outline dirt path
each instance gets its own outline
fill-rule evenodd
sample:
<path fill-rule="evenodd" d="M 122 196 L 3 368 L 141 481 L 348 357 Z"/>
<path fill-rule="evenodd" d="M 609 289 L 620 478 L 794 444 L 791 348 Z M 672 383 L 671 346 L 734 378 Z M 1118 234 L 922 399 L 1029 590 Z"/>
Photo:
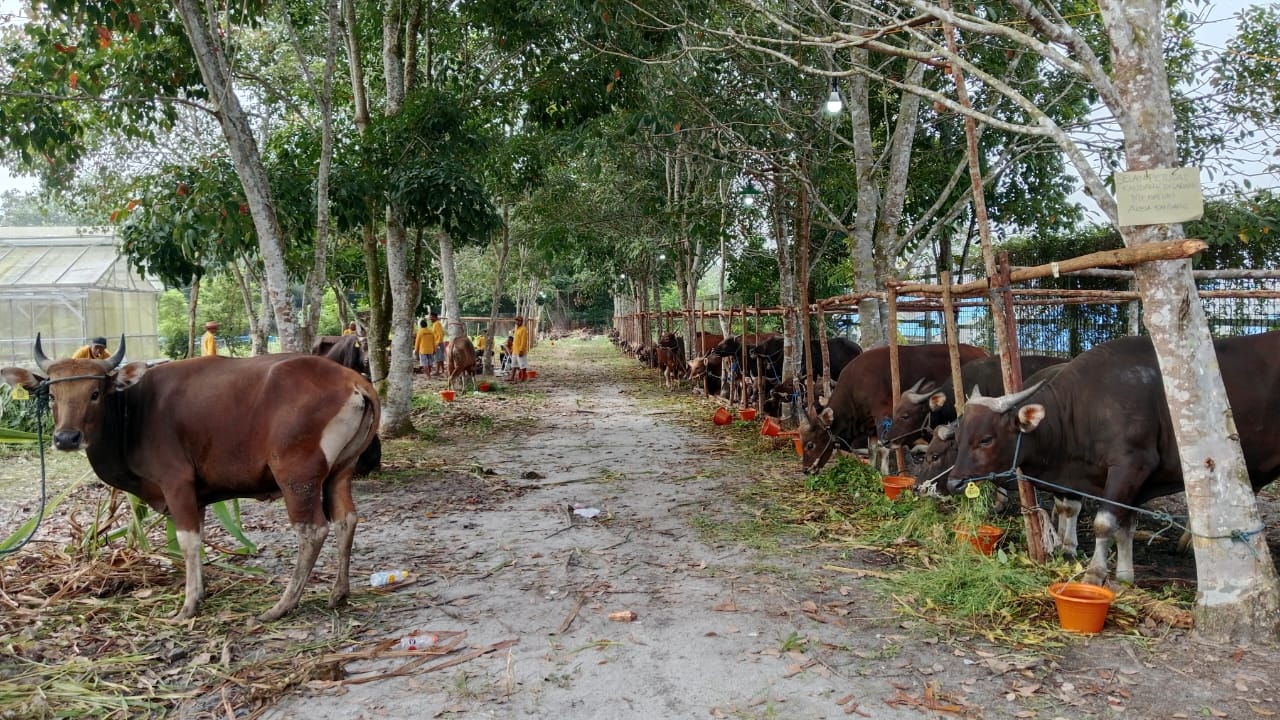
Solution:
<path fill-rule="evenodd" d="M 704 545 L 695 526 L 734 506 L 734 486 L 750 480 L 739 467 L 727 478 L 719 466 L 732 467 L 714 440 L 668 421 L 671 414 L 636 396 L 654 393 L 614 377 L 617 361 L 608 345 L 563 343 L 539 353 L 540 376 L 535 387 L 546 395 L 533 426 L 510 435 L 497 430 L 476 444 L 473 456 L 451 464 L 483 468 L 477 476 L 505 486 L 509 498 L 491 509 L 390 523 L 374 519 L 359 529 L 357 567 L 391 548 L 422 550 L 396 558 L 437 581 L 424 588 L 403 590 L 423 598 L 422 607 L 397 617 L 387 636 L 415 630 L 467 631 L 467 644 L 479 647 L 516 639 L 512 647 L 443 672 L 348 687 L 342 695 L 287 698 L 264 717 L 321 719 L 412 716 L 594 718 L 759 717 L 835 717 L 845 707 L 875 704 L 874 717 L 918 717 L 918 712 L 890 708 L 877 699 L 895 694 L 890 682 L 910 683 L 912 672 L 883 651 L 895 640 L 851 637 L 838 626 L 815 622 L 804 614 L 810 591 L 793 586 L 791 572 L 739 547 Z M 862 610 L 848 589 L 825 600 L 850 623 L 892 621 L 892 617 L 857 619 Z M 602 510 L 597 519 L 571 516 L 572 506 Z M 393 664 L 379 661 L 347 670 L 376 672 Z M 635 612 L 635 622 L 610 621 L 613 612 Z M 854 652 L 883 659 L 849 665 Z M 834 701 L 852 693 L 856 699 L 838 707 Z M 362 512 L 376 513 L 365 499 Z"/>

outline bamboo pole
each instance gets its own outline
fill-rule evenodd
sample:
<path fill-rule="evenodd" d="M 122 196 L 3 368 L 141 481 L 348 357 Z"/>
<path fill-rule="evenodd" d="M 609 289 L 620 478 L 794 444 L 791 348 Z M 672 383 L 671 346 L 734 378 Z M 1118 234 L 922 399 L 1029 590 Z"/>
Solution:
<path fill-rule="evenodd" d="M 1034 563 L 1044 563 L 1048 557 L 1048 552 L 1042 543 L 1041 518 L 1035 486 L 1022 475 L 1019 467 L 1018 472 L 1018 486 L 1020 503 L 1022 508 L 1028 547 L 1028 554 Z M 1005 307 L 1005 317 L 1008 324 L 1006 335 L 1009 339 L 1006 345 L 1001 346 L 1002 365 L 1007 368 L 1005 376 L 1005 394 L 1016 392 L 1022 389 L 1022 380 L 1016 324 L 1014 316 L 1012 295 L 1003 292 L 1002 297 Z M 1010 284 L 1010 269 L 1007 252 L 1002 252 L 999 257 L 998 268 L 1001 285 L 1007 288 Z"/>
<path fill-rule="evenodd" d="M 1149 243 L 1136 247 L 1102 251 L 1054 262 L 1012 270 L 1010 274 L 1010 281 L 1015 283 L 1044 277 L 1055 276 L 1080 270 L 1105 266 L 1127 266 L 1157 260 L 1174 260 L 1192 257 L 1208 247 L 1203 240 L 1182 239 Z M 982 293 L 989 289 L 991 281 L 988 277 L 951 287 L 953 295 L 962 296 Z M 940 294 L 940 288 L 931 285 L 913 283 L 899 285 L 899 293 L 924 294 Z"/>
<path fill-rule="evenodd" d="M 822 389 L 821 393 L 824 398 L 829 397 L 831 390 L 833 372 L 830 360 L 828 334 L 826 328 L 826 311 L 818 307 L 819 325 L 819 340 L 823 371 L 821 378 Z M 807 401 L 806 410 L 811 416 L 816 406 L 816 397 L 818 389 L 814 388 Z"/>
<path fill-rule="evenodd" d="M 890 287 L 887 294 L 889 333 L 889 346 L 891 381 L 891 396 L 895 404 L 902 392 L 902 381 L 899 364 L 900 358 L 898 339 L 897 295 L 896 288 Z M 899 473 L 905 469 L 905 455 L 900 445 L 895 453 L 898 464 Z M 881 418 L 874 418 L 877 447 L 883 441 L 880 436 L 882 431 Z"/>
<path fill-rule="evenodd" d="M 755 412 L 764 415 L 764 370 L 761 365 L 759 357 L 755 358 Z M 755 292 L 755 305 L 753 309 L 755 312 L 755 342 L 760 342 L 760 292 Z"/>
<path fill-rule="evenodd" d="M 959 341 L 958 329 L 951 295 L 949 291 L 951 275 L 950 271 L 941 271 L 939 278 L 943 288 L 942 300 L 945 329 L 949 353 L 953 390 L 954 407 L 957 413 L 961 413 L 965 399 L 967 390 L 963 385 L 958 345 Z"/>

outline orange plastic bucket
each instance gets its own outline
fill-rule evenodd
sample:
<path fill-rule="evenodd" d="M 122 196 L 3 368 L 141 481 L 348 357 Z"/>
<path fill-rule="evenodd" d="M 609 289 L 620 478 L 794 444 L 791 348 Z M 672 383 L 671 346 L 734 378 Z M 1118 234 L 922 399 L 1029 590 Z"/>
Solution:
<path fill-rule="evenodd" d="M 991 555 L 999 539 L 1004 533 L 1002 528 L 984 524 L 977 527 L 972 533 L 964 528 L 956 528 L 955 533 L 958 540 L 967 542 L 975 549 L 985 555 Z"/>
<path fill-rule="evenodd" d="M 478 382 L 477 385 L 477 390 L 480 392 L 489 392 L 492 388 L 491 384 L 487 382 Z"/>
<path fill-rule="evenodd" d="M 1048 592 L 1054 600 L 1061 626 L 1065 631 L 1087 633 L 1097 633 L 1103 628 L 1109 607 L 1115 596 L 1114 592 L 1107 588 L 1086 583 L 1060 582 L 1049 585 Z"/>
<path fill-rule="evenodd" d="M 751 421 L 755 419 L 757 412 L 754 408 L 750 408 L 739 409 L 739 417 L 745 421 Z"/>
<path fill-rule="evenodd" d="M 884 476 L 882 480 L 885 496 L 890 499 L 896 499 L 904 489 L 913 487 L 914 483 L 914 478 L 903 476 Z"/>
<path fill-rule="evenodd" d="M 781 428 L 775 417 L 766 416 L 763 422 L 761 430 L 761 435 L 771 437 L 775 437 L 779 435 Z"/>
<path fill-rule="evenodd" d="M 797 436 L 792 438 L 795 451 L 797 456 L 803 457 L 803 447 L 801 439 Z"/>
<path fill-rule="evenodd" d="M 732 420 L 732 415 L 725 407 L 719 407 L 713 416 L 713 422 L 717 425 L 728 425 Z"/>
<path fill-rule="evenodd" d="M 535 379 L 537 376 L 537 371 L 533 370 L 526 370 L 526 379 Z"/>
<path fill-rule="evenodd" d="M 441 390 L 440 393 L 441 397 L 444 402 L 453 402 L 455 398 L 455 391 L 450 389 L 445 390 Z"/>

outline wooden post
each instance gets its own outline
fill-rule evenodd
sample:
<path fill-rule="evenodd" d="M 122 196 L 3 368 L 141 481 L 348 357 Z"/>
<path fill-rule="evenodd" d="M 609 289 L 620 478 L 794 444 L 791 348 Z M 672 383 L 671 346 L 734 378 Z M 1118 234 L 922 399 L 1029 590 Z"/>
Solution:
<path fill-rule="evenodd" d="M 959 339 L 953 300 L 950 290 L 951 280 L 951 271 L 943 271 L 938 275 L 942 289 L 942 298 L 944 321 L 949 352 L 955 409 L 958 415 L 962 410 L 966 393 L 968 389 L 963 387 L 958 347 Z"/>
<path fill-rule="evenodd" d="M 991 241 L 990 227 L 985 200 L 975 121 L 971 115 L 964 114 L 964 126 L 967 143 L 967 157 L 973 202 L 974 215 L 979 233 L 986 274 L 989 281 L 994 282 L 997 274 L 997 268 Z M 998 298 L 998 288 L 992 287 L 990 291 L 990 304 L 997 344 L 1002 347 L 1008 342 L 1004 308 Z M 958 103 L 965 108 L 971 107 L 963 72 L 958 63 L 948 63 L 955 83 Z M 944 21 L 943 28 L 948 51 L 953 55 L 958 54 L 955 27 Z M 1007 387 L 1012 376 L 1012 371 L 1005 361 L 1002 353 L 1002 369 Z M 948 14 L 951 10 L 951 0 L 941 0 L 940 5 Z"/>
<path fill-rule="evenodd" d="M 829 397 L 833 381 L 832 377 L 833 373 L 830 360 L 829 343 L 825 325 L 826 311 L 825 307 L 819 306 L 819 321 L 818 332 L 823 370 L 821 377 L 822 397 Z M 816 386 L 806 400 L 806 411 L 812 415 L 816 405 L 816 398 L 819 393 Z"/>
<path fill-rule="evenodd" d="M 886 283 L 889 327 L 888 331 L 891 378 L 891 396 L 895 403 L 902 392 L 902 379 L 900 373 L 899 358 L 897 306 L 897 289 L 892 283 Z M 899 473 L 905 469 L 905 455 L 900 445 L 896 451 Z M 874 418 L 877 442 L 879 446 L 882 418 Z"/>
<path fill-rule="evenodd" d="M 1001 346 L 1002 365 L 1012 372 L 1006 372 L 1005 383 L 1005 394 L 1016 392 L 1022 389 L 1022 381 L 1017 334 L 1012 295 L 1010 291 L 1010 269 L 1007 252 L 1001 252 L 998 259 L 998 272 L 999 284 L 1004 290 L 1001 294 L 1005 312 L 1007 343 Z M 1028 555 L 1034 562 L 1043 563 L 1049 558 L 1047 550 L 1042 543 L 1041 518 L 1034 485 L 1023 476 L 1018 469 L 1018 487 L 1020 504 L 1022 508 L 1028 547 Z"/>
<path fill-rule="evenodd" d="M 760 359 L 756 356 L 755 363 L 755 412 L 764 415 L 764 371 L 760 366 Z M 755 316 L 755 342 L 760 342 L 760 292 L 755 292 L 755 307 L 753 307 L 753 313 Z"/>
<path fill-rule="evenodd" d="M 740 347 L 741 361 L 739 367 L 739 389 L 740 395 L 738 399 L 738 404 L 745 409 L 748 405 L 746 373 L 748 358 L 748 334 L 747 309 L 745 305 L 741 309 L 741 320 Z"/>

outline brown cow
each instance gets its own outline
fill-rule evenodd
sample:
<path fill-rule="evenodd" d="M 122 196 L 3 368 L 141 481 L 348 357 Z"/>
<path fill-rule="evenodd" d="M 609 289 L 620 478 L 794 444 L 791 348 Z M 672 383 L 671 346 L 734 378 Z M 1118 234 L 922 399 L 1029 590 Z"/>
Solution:
<path fill-rule="evenodd" d="M 475 386 L 475 373 L 477 352 L 472 341 L 467 335 L 463 334 L 451 340 L 447 349 L 448 359 L 448 385 L 450 389 L 455 389 L 455 381 L 459 378 L 463 378 L 462 385 L 465 389 L 466 379 L 470 379 L 473 390 Z"/>
<path fill-rule="evenodd" d="M 814 473 L 821 469 L 837 448 L 852 451 L 879 437 L 879 425 L 889 420 L 895 399 L 892 393 L 889 348 L 885 346 L 867 351 L 859 355 L 842 370 L 827 407 L 817 416 L 810 414 L 801 419 L 799 430 L 803 448 L 803 468 L 806 473 Z M 948 347 L 943 344 L 898 347 L 900 382 L 909 387 L 922 379 L 942 383 L 951 374 Z M 959 353 L 961 363 L 989 356 L 980 348 L 960 343 Z"/>
<path fill-rule="evenodd" d="M 243 359 L 209 356 L 153 366 L 141 361 L 120 366 L 126 349 L 123 335 L 116 353 L 106 360 L 47 359 L 37 337 L 33 351 L 40 373 L 12 366 L 0 372 L 10 385 L 48 393 L 53 403 L 53 444 L 60 451 L 84 450 L 95 473 L 106 484 L 138 496 L 154 509 L 172 516 L 185 563 L 185 600 L 176 618 L 193 618 L 205 593 L 200 560 L 204 507 L 231 498 L 271 499 L 282 496 L 299 541 L 298 563 L 280 600 L 258 618 L 264 621 L 276 620 L 296 607 L 332 522 L 337 531 L 338 567 L 328 606 L 337 607 L 349 595 L 349 563 L 357 518 L 350 487 L 355 463 L 378 429 L 380 410 L 378 395 L 366 377 L 327 359 L 305 354 L 274 354 Z"/>

